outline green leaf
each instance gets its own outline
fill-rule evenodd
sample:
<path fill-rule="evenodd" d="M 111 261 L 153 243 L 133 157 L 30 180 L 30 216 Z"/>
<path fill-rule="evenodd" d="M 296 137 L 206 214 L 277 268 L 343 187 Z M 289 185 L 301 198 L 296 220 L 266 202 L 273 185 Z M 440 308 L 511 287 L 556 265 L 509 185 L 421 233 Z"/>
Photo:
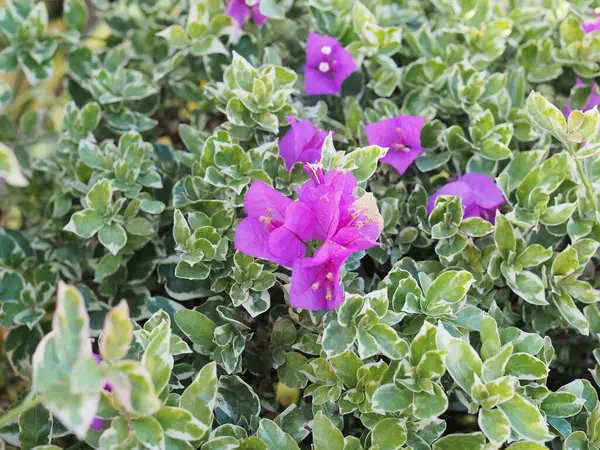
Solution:
<path fill-rule="evenodd" d="M 413 405 L 413 413 L 415 417 L 421 420 L 430 420 L 439 416 L 446 411 L 448 404 L 448 399 L 444 391 L 443 387 L 436 383 L 433 383 L 433 393 L 429 393 L 424 391 L 420 392 L 414 394 Z"/>
<path fill-rule="evenodd" d="M 164 431 L 159 421 L 152 417 L 144 417 L 133 421 L 133 432 L 136 438 L 143 446 L 149 450 L 165 450 L 165 440 Z"/>
<path fill-rule="evenodd" d="M 203 367 L 198 373 L 195 379 L 185 390 L 181 396 L 179 406 L 187 410 L 199 421 L 209 429 L 212 423 L 213 415 L 213 410 L 215 406 L 218 386 L 218 381 L 215 362 L 211 362 Z"/>
<path fill-rule="evenodd" d="M 496 227 L 494 237 L 496 245 L 500 253 L 506 261 L 509 257 L 510 253 L 516 251 L 516 240 L 514 231 L 512 226 L 508 220 L 504 216 L 497 212 L 496 219 Z"/>
<path fill-rule="evenodd" d="M 18 161 L 13 151 L 3 143 L 0 143 L 0 178 L 4 178 L 9 185 L 23 187 L 28 185 L 28 181 L 23 175 Z"/>
<path fill-rule="evenodd" d="M 564 441 L 563 446 L 563 450 L 590 450 L 585 432 L 581 431 L 576 431 L 568 436 L 568 438 Z M 512 450 L 519 450 L 517 447 L 516 449 L 513 448 Z M 520 450 L 525 450 L 530 450 L 525 448 Z M 532 449 L 535 450 L 539 450 L 537 449 Z"/>
<path fill-rule="evenodd" d="M 178 49 L 183 48 L 189 44 L 189 40 L 186 33 L 185 29 L 179 25 L 173 25 L 156 34 L 161 37 L 167 40 L 168 44 L 172 47 Z"/>
<path fill-rule="evenodd" d="M 451 270 L 444 272 L 438 276 L 426 290 L 425 296 L 430 304 L 436 304 L 440 302 L 456 303 L 461 301 L 475 281 L 471 273 L 464 271 L 455 271 Z"/>
<path fill-rule="evenodd" d="M 435 442 L 432 447 L 433 450 L 456 450 L 460 448 L 462 450 L 483 450 L 487 441 L 483 433 L 477 432 L 478 433 L 464 434 L 453 434 L 443 437 Z"/>
<path fill-rule="evenodd" d="M 133 328 L 129 316 L 129 308 L 126 300 L 122 300 L 117 306 L 110 310 L 105 319 L 104 329 L 99 342 L 100 353 L 103 359 L 108 362 L 121 359 L 126 355 L 133 337 Z"/>
<path fill-rule="evenodd" d="M 520 379 L 529 380 L 535 380 L 545 378 L 548 374 L 548 370 L 546 366 L 542 361 L 535 357 L 526 353 L 515 353 L 510 356 L 505 369 L 505 374 L 515 376 Z"/>
<path fill-rule="evenodd" d="M 347 388 L 355 388 L 358 381 L 357 374 L 359 368 L 363 366 L 363 362 L 355 353 L 348 349 L 347 351 L 330 359 L 331 365 L 336 375 L 344 384 Z"/>
<path fill-rule="evenodd" d="M 190 441 L 201 439 L 208 430 L 208 428 L 193 417 L 191 413 L 182 408 L 167 406 L 162 406 L 156 413 L 155 417 L 160 424 L 163 430 L 165 435 L 174 439 Z"/>
<path fill-rule="evenodd" d="M 80 32 L 83 32 L 87 23 L 88 16 L 88 12 L 86 4 L 84 0 L 64 0 L 64 16 L 69 28 L 76 30 Z"/>
<path fill-rule="evenodd" d="M 540 406 L 541 410 L 545 412 L 548 417 L 563 418 L 574 416 L 582 410 L 585 400 L 576 396 L 575 394 L 568 392 L 554 392 L 545 397 Z"/>
<path fill-rule="evenodd" d="M 370 328 L 368 332 L 370 336 L 374 338 L 377 343 L 380 352 L 384 355 L 393 360 L 403 359 L 408 353 L 409 349 L 408 344 L 398 336 L 397 333 L 391 326 L 384 324 L 379 324 Z"/>
<path fill-rule="evenodd" d="M 462 221 L 459 227 L 459 229 L 461 232 L 473 237 L 479 237 L 484 236 L 490 233 L 494 228 L 492 224 L 486 220 L 476 217 L 471 217 Z"/>
<path fill-rule="evenodd" d="M 19 432 L 18 436 L 19 440 L 20 448 L 26 450 L 32 449 L 39 446 L 49 445 L 51 441 L 51 437 L 53 426 L 52 416 L 42 405 L 38 405 L 20 414 L 18 418 Z"/>
<path fill-rule="evenodd" d="M 222 376 L 219 381 L 219 385 L 215 410 L 215 416 L 220 424 L 230 423 L 236 424 L 243 420 L 249 423 L 256 419 L 261 410 L 259 398 L 250 386 L 237 376 Z"/>
<path fill-rule="evenodd" d="M 268 419 L 261 419 L 256 435 L 266 444 L 269 450 L 300 450 L 297 444 L 292 437 L 279 428 L 276 423 Z"/>
<path fill-rule="evenodd" d="M 187 242 L 191 235 L 191 231 L 189 226 L 183 214 L 179 209 L 174 209 L 174 215 L 173 236 L 179 250 L 187 250 Z"/>
<path fill-rule="evenodd" d="M 120 224 L 114 222 L 108 225 L 105 225 L 99 230 L 98 235 L 99 240 L 106 249 L 113 255 L 117 255 L 122 248 L 127 244 L 127 234 Z"/>
<path fill-rule="evenodd" d="M 302 370 L 308 361 L 309 360 L 300 353 L 292 352 L 288 352 L 285 356 L 286 359 L 284 364 L 279 368 L 278 373 L 280 381 L 290 388 L 301 389 L 305 387 L 308 380 Z"/>
<path fill-rule="evenodd" d="M 128 233 L 137 236 L 149 236 L 153 234 L 154 230 L 150 221 L 145 218 L 141 217 L 137 217 L 132 220 L 128 222 L 125 227 Z"/>
<path fill-rule="evenodd" d="M 515 262 L 519 264 L 524 268 L 535 267 L 540 265 L 552 257 L 553 253 L 551 248 L 545 248 L 538 244 L 532 244 L 519 254 Z"/>
<path fill-rule="evenodd" d="M 141 363 L 147 370 L 151 376 L 155 390 L 160 393 L 167 385 L 170 377 L 174 362 L 173 357 L 170 353 L 171 329 L 168 328 L 156 334 L 149 343 L 142 357 Z M 169 435 L 166 429 L 166 434 Z"/>
<path fill-rule="evenodd" d="M 105 179 L 97 182 L 89 191 L 86 196 L 86 201 L 87 207 L 91 209 L 99 212 L 104 214 L 107 210 L 111 203 L 112 195 L 112 189 L 110 181 Z"/>
<path fill-rule="evenodd" d="M 176 323 L 186 335 L 195 345 L 199 346 L 202 351 L 208 354 L 215 348 L 214 337 L 214 332 L 218 325 L 200 312 L 193 310 L 183 309 L 175 313 L 174 319 Z"/>
<path fill-rule="evenodd" d="M 375 171 L 379 160 L 384 157 L 387 152 L 387 149 L 375 145 L 359 148 L 345 155 L 345 160 L 343 168 L 351 169 L 358 183 L 368 180 Z"/>
<path fill-rule="evenodd" d="M 100 212 L 90 209 L 86 209 L 72 214 L 70 221 L 64 228 L 64 230 L 74 233 L 80 237 L 86 239 L 88 239 L 95 235 L 104 225 L 104 218 Z"/>
<path fill-rule="evenodd" d="M 406 425 L 404 421 L 396 418 L 386 418 L 377 423 L 377 424 L 372 431 L 371 440 L 378 445 L 380 450 L 398 450 L 406 443 L 407 435 Z"/>
<path fill-rule="evenodd" d="M 512 444 L 505 449 L 508 450 L 547 450 L 548 447 L 544 445 L 533 442 L 518 442 Z M 565 450 L 576 450 L 569 447 L 565 447 Z"/>
<path fill-rule="evenodd" d="M 505 413 L 513 429 L 522 436 L 533 441 L 540 442 L 544 442 L 550 439 L 549 430 L 545 420 L 537 407 L 518 394 L 516 394 L 509 400 L 502 403 L 497 407 Z"/>
<path fill-rule="evenodd" d="M 527 271 L 523 271 L 517 274 L 514 281 L 509 278 L 507 279 L 507 283 L 513 292 L 530 304 L 543 306 L 548 304 L 545 294 L 545 289 L 542 281 L 539 276 L 538 276 L 532 272 Z"/>
<path fill-rule="evenodd" d="M 567 322 L 570 325 L 584 335 L 589 335 L 589 323 L 586 318 L 574 302 L 571 296 L 562 290 L 560 293 L 553 293 L 550 297 L 552 304 L 557 308 L 561 315 Z"/>
<path fill-rule="evenodd" d="M 335 427 L 328 417 L 324 415 L 322 411 L 319 411 L 315 416 L 313 424 L 313 434 L 314 450 L 344 450 L 344 438 L 339 429 Z"/>
<path fill-rule="evenodd" d="M 84 299 L 77 289 L 59 282 L 57 297 L 57 304 L 52 324 L 52 331 L 41 340 L 32 358 L 33 371 L 32 386 L 33 391 L 42 394 L 44 406 L 70 430 L 83 439 L 96 413 L 102 387 L 100 383 L 95 386 L 87 386 L 86 392 L 75 392 L 69 382 L 78 363 L 92 358 L 89 327 L 89 318 L 86 311 Z"/>
<path fill-rule="evenodd" d="M 567 125 L 566 120 L 562 112 L 540 94 L 536 92 L 532 92 L 527 99 L 526 106 L 527 111 L 535 123 L 543 130 L 551 134 L 555 137 L 563 142 L 566 142 Z"/>
<path fill-rule="evenodd" d="M 557 276 L 566 276 L 570 274 L 576 270 L 579 266 L 578 253 L 574 247 L 569 247 L 559 253 L 553 262 L 551 267 L 551 271 L 552 275 Z"/>
<path fill-rule="evenodd" d="M 374 410 L 385 412 L 397 412 L 406 410 L 411 406 L 413 399 L 413 394 L 409 389 L 397 387 L 395 384 L 387 384 L 379 387 L 373 395 L 373 399 L 372 401 Z"/>
<path fill-rule="evenodd" d="M 329 358 L 343 353 L 347 350 L 351 348 L 356 338 L 357 329 L 352 326 L 342 327 L 337 320 L 333 320 L 326 326 L 323 336 L 322 347 Z"/>
<path fill-rule="evenodd" d="M 453 337 L 439 324 L 436 338 L 436 342 L 439 349 L 447 351 L 445 362 L 447 370 L 455 381 L 466 393 L 470 393 L 471 389 L 476 377 L 481 377 L 482 371 L 482 362 L 476 351 L 464 340 Z"/>
<path fill-rule="evenodd" d="M 480 428 L 489 440 L 492 442 L 500 444 L 508 440 L 510 436 L 510 424 L 505 414 L 499 409 L 488 410 L 481 408 L 479 412 L 478 420 L 478 424 Z"/>

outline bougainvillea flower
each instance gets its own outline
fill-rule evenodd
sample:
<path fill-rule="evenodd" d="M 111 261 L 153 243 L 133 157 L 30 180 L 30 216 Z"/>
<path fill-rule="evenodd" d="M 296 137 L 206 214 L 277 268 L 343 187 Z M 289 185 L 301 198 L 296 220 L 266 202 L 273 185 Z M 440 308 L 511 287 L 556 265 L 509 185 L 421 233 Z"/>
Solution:
<path fill-rule="evenodd" d="M 506 202 L 502 192 L 491 178 L 480 173 L 469 173 L 460 178 L 456 181 L 450 182 L 437 191 L 429 200 L 427 206 L 427 213 L 430 214 L 434 210 L 436 199 L 440 196 L 456 196 L 461 198 L 464 211 L 463 218 L 474 217 L 480 217 L 493 223 L 495 219 L 495 212 Z"/>
<path fill-rule="evenodd" d="M 414 116 L 402 115 L 391 119 L 388 119 L 367 125 L 364 128 L 366 134 L 370 145 L 377 145 L 381 147 L 387 147 L 389 152 L 380 160 L 391 165 L 401 174 L 404 174 L 409 166 L 416 160 L 419 155 L 425 151 L 420 142 L 421 131 L 427 118 L 420 116 Z"/>
<path fill-rule="evenodd" d="M 321 160 L 321 156 L 323 143 L 328 134 L 328 132 L 321 129 L 309 120 L 303 120 L 299 122 L 292 116 L 285 117 L 292 127 L 279 142 L 279 154 L 283 157 L 287 169 L 291 170 L 293 166 L 296 162 L 316 163 Z"/>
<path fill-rule="evenodd" d="M 590 33 L 598 31 L 600 31 L 600 17 L 597 17 L 597 18 L 589 20 L 583 21 L 581 25 L 582 28 L 585 33 Z"/>
<path fill-rule="evenodd" d="M 353 202 L 349 209 L 349 214 L 345 222 L 340 221 L 340 226 L 338 230 L 331 240 L 336 243 L 350 249 L 354 252 L 369 249 L 377 244 L 377 240 L 381 234 L 383 229 L 383 219 L 379 212 L 376 199 L 372 193 L 367 193 Z"/>
<path fill-rule="evenodd" d="M 600 106 L 600 97 L 597 92 L 598 88 L 594 82 L 591 87 L 591 92 L 588 100 L 581 110 L 584 112 L 588 111 L 592 109 L 596 106 Z M 571 112 L 568 100 L 563 111 L 564 115 L 568 117 Z M 577 78 L 576 80 L 575 87 L 585 86 L 585 83 L 581 79 Z"/>
<path fill-rule="evenodd" d="M 357 66 L 351 55 L 339 42 L 336 38 L 311 32 L 308 37 L 307 42 L 305 74 L 305 91 L 307 95 L 315 95 L 336 94 L 340 92 L 342 84 L 350 75 L 357 70 Z"/>
<path fill-rule="evenodd" d="M 290 292 L 290 303 L 293 307 L 314 310 L 324 309 L 331 310 L 339 306 L 344 300 L 344 294 L 340 283 L 339 272 L 345 261 L 354 251 L 332 242 L 328 242 L 319 248 L 312 258 L 301 258 L 295 261 L 292 271 L 292 278 Z"/>
<path fill-rule="evenodd" d="M 306 247 L 303 241 L 309 240 L 313 227 L 313 216 L 311 212 L 306 206 L 296 204 L 291 200 L 271 187 L 260 181 L 255 181 L 250 187 L 243 202 L 248 216 L 240 222 L 236 230 L 234 242 L 235 249 L 252 256 L 268 260 L 288 267 L 292 266 L 294 260 L 305 255 Z"/>
<path fill-rule="evenodd" d="M 316 239 L 324 242 L 332 237 L 339 227 L 340 219 L 345 219 L 349 214 L 348 210 L 350 206 L 356 199 L 354 192 L 357 184 L 354 175 L 349 171 L 330 170 L 325 175 L 320 164 L 306 164 L 305 168 L 311 179 L 296 190 L 299 200 L 306 205 L 313 212 L 315 220 L 315 227 L 311 239 Z"/>
<path fill-rule="evenodd" d="M 102 430 L 103 426 L 104 426 L 105 420 L 99 417 L 95 417 L 92 422 L 89 428 L 95 431 L 99 431 Z M 102 363 L 101 362 L 101 357 L 99 354 L 93 353 L 93 356 L 98 364 Z M 113 386 L 108 383 L 104 385 L 104 390 L 110 392 L 112 391 L 112 387 Z"/>
<path fill-rule="evenodd" d="M 247 20 L 251 17 L 256 24 L 260 26 L 266 21 L 267 17 L 260 13 L 259 7 L 260 5 L 260 0 L 230 0 L 228 4 L 227 13 L 228 15 L 238 22 L 241 28 Z"/>

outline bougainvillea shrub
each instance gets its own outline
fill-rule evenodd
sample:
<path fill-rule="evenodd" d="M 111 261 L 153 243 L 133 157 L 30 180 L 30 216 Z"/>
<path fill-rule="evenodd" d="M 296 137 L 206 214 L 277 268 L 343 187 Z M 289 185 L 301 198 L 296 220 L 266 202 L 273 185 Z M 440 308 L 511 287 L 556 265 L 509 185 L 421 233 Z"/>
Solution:
<path fill-rule="evenodd" d="M 203 450 L 600 450 L 600 115 L 600 0 L 4 0 L 0 6 L 0 449 Z"/>

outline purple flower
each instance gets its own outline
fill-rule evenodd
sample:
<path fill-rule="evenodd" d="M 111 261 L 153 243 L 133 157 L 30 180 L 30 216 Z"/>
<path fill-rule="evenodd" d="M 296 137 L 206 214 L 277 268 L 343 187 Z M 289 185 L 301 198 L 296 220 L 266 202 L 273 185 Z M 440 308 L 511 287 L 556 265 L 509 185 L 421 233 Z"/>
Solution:
<path fill-rule="evenodd" d="M 420 143 L 420 134 L 426 120 L 426 117 L 402 115 L 391 119 L 388 119 L 367 125 L 363 128 L 366 134 L 370 145 L 376 145 L 389 148 L 388 153 L 380 160 L 391 165 L 401 174 L 404 174 L 409 166 L 416 160 L 419 155 L 425 151 Z"/>
<path fill-rule="evenodd" d="M 104 425 L 105 421 L 105 420 L 99 417 L 95 417 L 92 422 L 89 428 L 95 431 L 101 431 Z M 100 355 L 93 352 L 93 356 L 98 364 L 100 364 L 102 359 Z M 109 392 L 112 392 L 112 385 L 108 383 L 106 383 L 103 389 Z"/>
<path fill-rule="evenodd" d="M 292 116 L 287 116 L 286 118 L 292 127 L 281 140 L 279 143 L 279 154 L 283 157 L 287 169 L 291 170 L 296 162 L 301 162 L 313 163 L 321 161 L 322 145 L 329 132 L 323 130 L 308 120 L 303 120 L 299 122 Z"/>
<path fill-rule="evenodd" d="M 267 17 L 260 13 L 259 7 L 260 5 L 260 0 L 230 0 L 227 10 L 227 14 L 238 22 L 238 23 L 241 28 L 250 16 L 256 24 L 260 26 L 264 24 L 267 18 Z"/>
<path fill-rule="evenodd" d="M 305 72 L 305 91 L 307 95 L 336 94 L 340 92 L 342 84 L 353 72 L 357 70 L 357 66 L 351 55 L 339 42 L 336 38 L 330 36 L 326 36 L 311 32 L 308 37 L 307 42 L 307 50 Z"/>
<path fill-rule="evenodd" d="M 586 34 L 591 33 L 596 31 L 600 31 L 600 17 L 596 17 L 598 18 L 587 20 L 582 22 L 581 26 L 583 30 Z"/>
<path fill-rule="evenodd" d="M 314 227 L 314 217 L 312 211 L 305 205 L 299 202 L 294 202 L 271 187 L 260 181 L 255 181 L 250 187 L 244 199 L 244 205 L 248 217 L 242 220 L 236 230 L 234 241 L 235 249 L 252 256 L 268 260 L 289 267 L 293 265 L 294 260 L 305 255 L 306 249 L 305 242 L 311 239 Z"/>
<path fill-rule="evenodd" d="M 594 82 L 591 87 L 591 92 L 587 102 L 582 109 L 583 113 L 592 109 L 596 106 L 600 106 L 600 97 L 597 92 L 597 86 Z M 563 112 L 566 117 L 570 116 L 571 111 L 568 100 L 564 108 Z M 576 80 L 575 87 L 584 86 L 585 84 L 581 79 L 577 78 Z"/>
<path fill-rule="evenodd" d="M 427 213 L 430 214 L 433 210 L 435 206 L 436 200 L 439 196 L 456 196 L 461 198 L 464 212 L 463 218 L 476 217 L 480 217 L 494 223 L 496 210 L 506 203 L 502 192 L 496 185 L 494 180 L 485 175 L 478 173 L 469 173 L 460 178 L 456 181 L 450 182 L 437 191 L 429 200 L 427 206 Z"/>
<path fill-rule="evenodd" d="M 297 189 L 298 201 L 293 201 L 262 182 L 256 181 L 251 185 L 244 199 L 245 209 L 248 215 L 238 226 L 235 234 L 234 245 L 237 250 L 258 258 L 266 259 L 292 268 L 290 302 L 292 306 L 307 309 L 333 309 L 343 302 L 344 296 L 340 281 L 339 272 L 347 258 L 355 252 L 366 250 L 376 245 L 383 228 L 383 220 L 378 210 L 375 197 L 370 193 L 358 197 L 356 177 L 349 171 L 330 170 L 325 174 L 320 164 L 305 164 L 310 180 Z M 312 257 L 306 257 L 306 242 L 323 242 Z"/>
<path fill-rule="evenodd" d="M 293 307 L 311 310 L 328 309 L 334 309 L 344 302 L 344 295 L 339 278 L 339 271 L 352 251 L 349 249 L 332 242 L 328 242 L 319 248 L 312 258 L 301 258 L 295 261 L 292 272 L 292 279 L 290 293 L 290 302 Z"/>
<path fill-rule="evenodd" d="M 92 422 L 90 426 L 90 429 L 96 431 L 101 431 L 104 425 L 105 421 L 104 419 L 97 417 L 95 417 Z"/>

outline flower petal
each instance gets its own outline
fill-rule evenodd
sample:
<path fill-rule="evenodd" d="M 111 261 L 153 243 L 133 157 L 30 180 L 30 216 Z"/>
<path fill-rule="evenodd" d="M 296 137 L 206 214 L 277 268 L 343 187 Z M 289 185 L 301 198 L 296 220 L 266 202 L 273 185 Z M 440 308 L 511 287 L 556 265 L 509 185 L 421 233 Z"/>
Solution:
<path fill-rule="evenodd" d="M 460 180 L 458 181 L 450 182 L 438 190 L 434 195 L 430 197 L 427 206 L 427 213 L 429 214 L 434 210 L 436 199 L 440 196 L 456 196 L 461 198 L 463 207 L 465 211 L 472 211 L 473 207 L 477 206 L 474 195 L 470 186 L 464 181 Z"/>
<path fill-rule="evenodd" d="M 285 216 L 285 212 L 287 208 L 293 201 L 270 186 L 261 181 L 254 181 L 248 190 L 244 199 L 245 210 L 250 217 L 258 218 L 263 217 L 269 217 L 269 209 L 272 218 L 277 221 L 283 222 Z"/>
<path fill-rule="evenodd" d="M 302 202 L 298 201 L 289 206 L 286 212 L 285 220 L 284 224 L 286 228 L 295 234 L 300 239 L 306 242 L 309 241 L 315 237 L 315 233 L 316 219 L 313 211 L 309 206 Z"/>
<path fill-rule="evenodd" d="M 399 127 L 401 130 L 405 145 L 406 145 L 411 149 L 423 149 L 420 142 L 421 131 L 426 121 L 426 117 L 421 116 L 402 115 L 397 117 Z"/>
<path fill-rule="evenodd" d="M 270 233 L 268 241 L 268 247 L 273 259 L 273 261 L 285 266 L 291 267 L 296 259 L 304 257 L 306 253 L 306 246 L 294 233 L 285 227 L 281 226 Z"/>
<path fill-rule="evenodd" d="M 305 91 L 306 95 L 322 95 L 335 94 L 339 93 L 340 87 L 335 78 L 330 75 L 330 73 L 324 73 L 317 69 L 308 67 L 305 68 Z"/>
<path fill-rule="evenodd" d="M 307 67 L 316 69 L 320 63 L 324 61 L 325 54 L 322 51 L 323 47 L 331 47 L 332 53 L 341 45 L 337 39 L 331 36 L 323 35 L 313 32 L 311 32 L 307 38 L 306 49 L 306 65 Z"/>
<path fill-rule="evenodd" d="M 104 419 L 103 419 L 99 417 L 94 417 L 94 418 L 90 426 L 90 429 L 95 431 L 99 431 L 102 430 L 103 427 L 105 422 Z"/>
<path fill-rule="evenodd" d="M 422 154 L 425 150 L 421 148 L 419 149 L 412 149 L 408 151 L 396 150 L 390 149 L 384 157 L 379 161 L 392 165 L 402 176 L 408 168 L 418 157 L 421 153 Z"/>
<path fill-rule="evenodd" d="M 399 136 L 397 129 L 400 125 L 396 117 L 379 121 L 365 126 L 364 130 L 370 145 L 377 145 L 381 147 L 386 147 L 392 149 L 394 145 L 399 142 Z"/>
<path fill-rule="evenodd" d="M 323 287 L 316 290 L 311 287 L 317 282 L 319 274 L 323 267 L 321 264 L 315 264 L 312 258 L 301 258 L 296 260 L 293 266 L 292 271 L 290 294 L 290 303 L 293 307 L 313 310 L 326 309 L 327 300 L 325 298 L 326 293 L 323 291 Z"/>
<path fill-rule="evenodd" d="M 250 11 L 244 0 L 232 0 L 229 4 L 227 10 L 227 15 L 228 15 L 238 22 L 239 26 L 242 27 L 249 16 L 250 15 Z"/>
<path fill-rule="evenodd" d="M 377 242 L 369 238 L 367 234 L 361 232 L 361 229 L 354 227 L 346 227 L 338 230 L 336 234 L 330 240 L 346 248 L 352 252 L 352 253 L 368 249 L 377 245 Z"/>
<path fill-rule="evenodd" d="M 268 246 L 269 232 L 265 227 L 263 222 L 256 218 L 247 217 L 241 221 L 235 231 L 234 244 L 234 248 L 239 251 L 251 256 L 264 259 L 271 260 L 272 256 Z"/>
<path fill-rule="evenodd" d="M 327 240 L 336 232 L 339 222 L 339 205 L 341 194 L 335 187 L 322 184 L 303 189 L 299 198 L 313 213 L 315 218 L 315 228 L 313 238 L 323 241 Z"/>
<path fill-rule="evenodd" d="M 261 26 L 266 22 L 267 18 L 267 16 L 263 15 L 260 11 L 259 6 L 260 8 L 260 0 L 256 5 L 251 8 L 251 11 L 253 19 L 256 24 L 256 25 Z"/>
<path fill-rule="evenodd" d="M 595 32 L 600 30 L 600 17 L 593 19 L 582 22 L 581 26 L 584 32 L 587 33 Z"/>
<path fill-rule="evenodd" d="M 473 172 L 474 173 L 469 173 L 460 178 L 460 180 L 468 184 L 471 188 L 476 202 L 479 207 L 486 209 L 496 209 L 506 203 L 504 196 L 501 190 L 492 179 L 484 174 Z"/>
<path fill-rule="evenodd" d="M 339 211 L 339 221 L 340 225 L 345 224 L 351 219 L 351 208 L 357 197 L 357 182 L 354 174 L 350 171 L 330 170 L 325 175 L 324 180 L 325 184 L 333 186 L 340 192 Z"/>
<path fill-rule="evenodd" d="M 284 159 L 285 165 L 288 170 L 291 170 L 294 164 L 297 160 L 296 141 L 296 134 L 294 126 L 296 119 L 291 116 L 286 118 L 292 126 L 288 132 L 279 140 L 279 153 L 282 157 Z"/>
<path fill-rule="evenodd" d="M 357 66 L 353 59 L 352 55 L 343 47 L 340 45 L 333 49 L 332 54 L 332 59 L 333 63 L 332 70 L 335 80 L 340 90 L 343 83 L 351 74 L 357 70 Z"/>

